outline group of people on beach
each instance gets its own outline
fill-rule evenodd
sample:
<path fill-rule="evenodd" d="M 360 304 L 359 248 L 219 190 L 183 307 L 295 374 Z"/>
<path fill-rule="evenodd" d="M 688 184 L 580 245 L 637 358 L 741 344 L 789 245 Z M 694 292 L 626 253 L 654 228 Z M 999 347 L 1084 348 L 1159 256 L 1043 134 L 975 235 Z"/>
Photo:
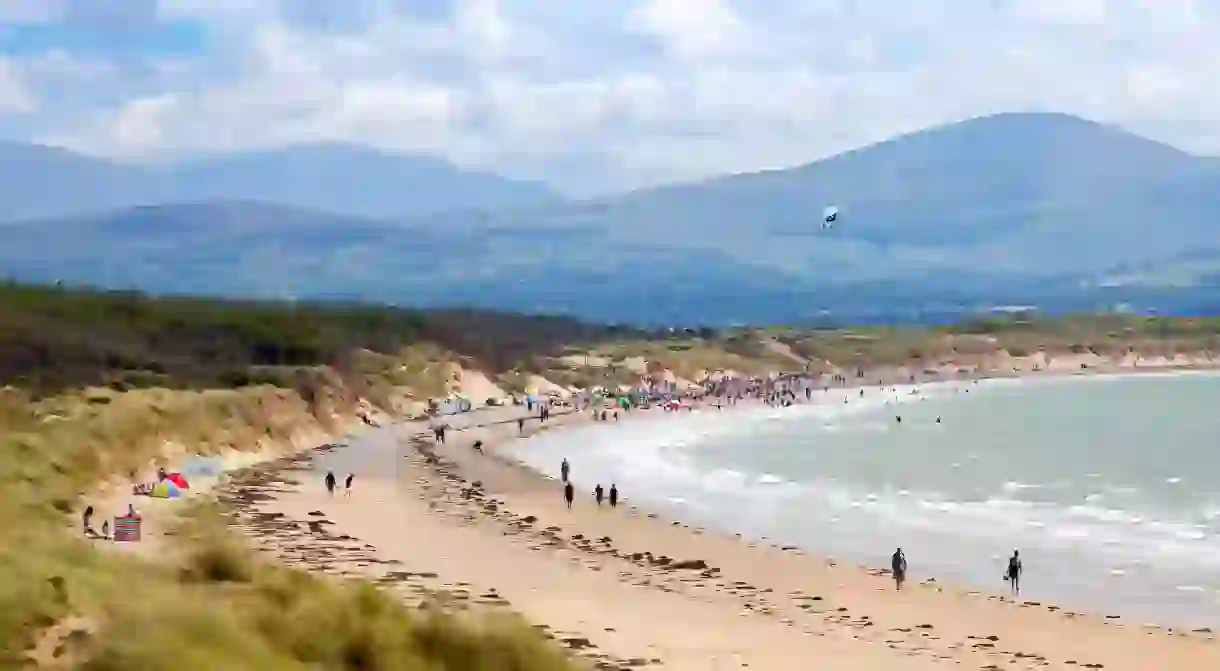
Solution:
<path fill-rule="evenodd" d="M 1023 564 L 1018 550 L 1014 550 L 1008 561 L 1003 577 L 1009 584 L 1010 590 L 1013 596 L 1020 596 L 1020 581 L 1023 570 Z M 899 546 L 891 556 L 891 573 L 896 585 L 896 590 L 901 590 L 905 581 L 908 565 L 904 551 Z"/>
<path fill-rule="evenodd" d="M 795 404 L 800 395 L 804 395 L 806 401 L 811 400 L 815 381 L 797 375 L 773 380 L 755 380 L 740 388 L 741 381 L 725 380 L 704 390 L 706 394 L 716 397 L 715 406 L 721 407 L 721 399 L 731 405 L 747 397 L 753 397 L 773 407 L 787 407 Z M 1020 595 L 1020 581 L 1023 570 L 1019 552 L 1014 550 L 1005 569 L 1003 579 L 1008 582 L 1012 595 Z M 901 590 L 906 579 L 908 568 L 907 558 L 902 548 L 897 548 L 891 557 L 890 569 L 897 590 Z M 575 486 L 571 479 L 571 465 L 565 457 L 559 466 L 564 499 L 568 509 L 572 508 L 575 501 Z M 608 500 L 610 507 L 618 507 L 619 492 L 616 484 L 612 483 L 608 491 L 598 482 L 592 492 L 598 507 Z M 544 423 L 550 416 L 550 404 L 531 400 L 527 400 L 527 410 Z M 593 408 L 593 416 L 596 421 L 618 420 L 618 408 L 611 409 Z M 441 424 L 432 427 L 434 442 L 444 444 L 448 425 Z M 328 472 L 326 478 L 327 491 L 333 495 L 336 484 L 334 472 Z M 836 374 L 832 376 L 833 383 L 845 386 L 850 384 L 846 375 Z M 520 434 L 524 434 L 527 417 L 520 417 L 515 420 Z M 350 496 L 353 476 L 349 474 L 345 482 L 346 494 Z M 483 443 L 477 439 L 471 448 L 482 454 Z M 575 405 L 577 411 L 593 406 L 592 401 Z M 856 378 L 864 378 L 864 370 L 856 370 Z M 730 382 L 737 382 L 738 388 L 730 388 Z M 858 392 L 862 398 L 866 393 L 862 387 Z M 895 417 L 895 422 L 902 423 L 901 415 Z M 936 417 L 936 423 L 941 424 L 941 417 Z"/>
<path fill-rule="evenodd" d="M 83 511 L 81 515 L 82 531 L 86 538 L 99 538 L 105 540 L 111 540 L 110 527 L 110 523 L 109 519 L 104 519 L 102 523 L 100 533 L 95 531 L 92 527 L 92 521 L 95 514 L 95 509 L 93 505 L 88 505 Z M 128 518 L 134 518 L 138 519 L 140 517 L 133 504 L 129 503 L 125 516 Z"/>
<path fill-rule="evenodd" d="M 325 486 L 329 495 L 333 496 L 337 483 L 336 477 L 332 471 L 328 471 L 324 479 Z M 345 479 L 344 484 L 344 495 L 350 497 L 352 492 L 352 488 L 354 477 L 354 473 L 349 473 Z"/>
<path fill-rule="evenodd" d="M 568 509 L 572 508 L 575 496 L 575 488 L 570 479 L 570 464 L 565 457 L 561 463 L 560 469 L 565 501 Z M 619 493 L 616 484 L 612 483 L 608 492 L 598 482 L 593 491 L 596 502 L 599 507 L 608 499 L 609 505 L 616 508 L 619 500 Z"/>

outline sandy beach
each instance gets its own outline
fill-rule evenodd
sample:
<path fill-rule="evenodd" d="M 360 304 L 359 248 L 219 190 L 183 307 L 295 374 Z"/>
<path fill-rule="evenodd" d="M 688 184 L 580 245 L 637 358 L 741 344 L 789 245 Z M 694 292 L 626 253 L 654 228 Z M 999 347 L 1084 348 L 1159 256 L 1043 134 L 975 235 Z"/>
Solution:
<path fill-rule="evenodd" d="M 1220 649 L 1210 631 L 1174 631 L 1102 614 L 1075 613 L 1047 603 L 1021 602 L 925 580 L 896 593 L 886 572 L 688 526 L 632 507 L 628 483 L 620 483 L 627 498 L 617 509 L 596 506 L 590 492 L 578 492 L 576 505 L 568 511 L 556 481 L 496 456 L 497 446 L 517 438 L 520 407 L 478 410 L 448 419 L 453 430 L 445 444 L 434 447 L 426 424 L 403 423 L 368 432 L 345 445 L 332 445 L 236 474 L 220 495 L 238 510 L 238 524 L 261 550 L 278 560 L 340 575 L 364 575 L 402 592 L 405 599 L 457 609 L 513 611 L 600 668 L 727 669 L 732 668 L 805 669 L 812 663 L 835 669 L 1179 669 L 1219 667 Z M 327 469 L 341 479 L 355 473 L 353 494 L 328 496 L 321 482 Z M 544 429 L 589 421 L 586 414 L 553 416 Z M 485 455 L 471 449 L 473 441 L 482 439 Z M 573 445 L 573 467 L 579 468 L 579 445 Z M 526 435 L 539 430 L 537 419 L 529 421 Z"/>

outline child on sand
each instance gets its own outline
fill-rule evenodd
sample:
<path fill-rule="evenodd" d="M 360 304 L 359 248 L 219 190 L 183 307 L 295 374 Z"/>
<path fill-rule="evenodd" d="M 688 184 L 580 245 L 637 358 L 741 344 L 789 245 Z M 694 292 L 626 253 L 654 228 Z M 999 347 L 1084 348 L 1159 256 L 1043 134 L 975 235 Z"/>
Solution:
<path fill-rule="evenodd" d="M 345 489 L 344 493 L 345 497 L 350 497 L 352 492 L 352 487 L 354 476 L 354 474 L 350 473 L 345 480 Z"/>

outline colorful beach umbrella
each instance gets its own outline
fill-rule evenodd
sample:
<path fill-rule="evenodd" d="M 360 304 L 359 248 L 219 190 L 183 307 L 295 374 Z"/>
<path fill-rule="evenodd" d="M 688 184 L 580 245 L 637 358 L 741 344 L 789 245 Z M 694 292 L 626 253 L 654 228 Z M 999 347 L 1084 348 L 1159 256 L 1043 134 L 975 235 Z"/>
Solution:
<path fill-rule="evenodd" d="M 182 492 L 180 488 L 170 480 L 166 479 L 155 484 L 150 493 L 150 497 L 167 499 L 174 498 L 178 498 L 182 496 Z"/>
<path fill-rule="evenodd" d="M 174 472 L 166 474 L 166 479 L 176 485 L 181 489 L 189 489 L 189 483 L 181 473 Z"/>

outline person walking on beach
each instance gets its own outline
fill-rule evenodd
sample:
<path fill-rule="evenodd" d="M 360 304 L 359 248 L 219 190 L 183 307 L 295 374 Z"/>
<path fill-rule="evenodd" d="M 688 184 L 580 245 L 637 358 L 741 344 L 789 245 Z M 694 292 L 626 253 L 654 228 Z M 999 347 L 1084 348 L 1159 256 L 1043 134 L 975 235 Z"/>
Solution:
<path fill-rule="evenodd" d="M 571 509 L 574 499 L 574 488 L 572 482 L 566 482 L 564 488 L 564 495 L 565 499 L 568 509 Z"/>
<path fill-rule="evenodd" d="M 609 503 L 612 508 L 617 506 L 618 500 L 618 491 L 616 485 L 612 483 L 611 487 L 609 491 Z"/>
<path fill-rule="evenodd" d="M 334 490 L 336 486 L 336 478 L 332 471 L 328 471 L 324 479 L 325 486 L 328 492 L 328 494 L 333 496 Z"/>
<path fill-rule="evenodd" d="M 345 486 L 344 497 L 350 497 L 352 492 L 352 486 L 354 478 L 354 473 L 349 473 L 345 480 Z"/>
<path fill-rule="evenodd" d="M 897 548 L 893 554 L 891 560 L 891 566 L 893 575 L 896 585 L 896 590 L 901 590 L 907 569 L 907 561 L 901 548 Z"/>
<path fill-rule="evenodd" d="M 518 418 L 517 424 L 519 431 L 519 435 L 524 434 L 525 422 L 525 418 Z"/>
<path fill-rule="evenodd" d="M 1023 568 L 1021 560 L 1019 555 L 1019 551 L 1014 550 L 1013 554 L 1009 559 L 1005 577 L 1009 581 L 1011 593 L 1015 596 L 1020 596 L 1020 578 Z"/>
<path fill-rule="evenodd" d="M 601 507 L 603 500 L 604 496 L 604 492 L 603 487 L 599 484 L 597 484 L 594 491 L 595 498 L 598 506 Z"/>
<path fill-rule="evenodd" d="M 565 456 L 561 463 L 561 481 L 566 483 L 569 479 L 570 466 L 568 461 Z"/>

